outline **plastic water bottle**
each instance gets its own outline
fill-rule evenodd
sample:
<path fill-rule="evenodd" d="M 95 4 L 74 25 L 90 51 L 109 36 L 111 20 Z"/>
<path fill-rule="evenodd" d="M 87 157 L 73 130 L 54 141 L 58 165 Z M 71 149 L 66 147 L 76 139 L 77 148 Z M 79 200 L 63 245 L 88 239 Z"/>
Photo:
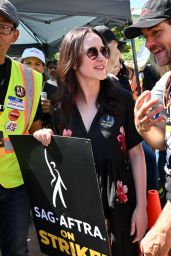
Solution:
<path fill-rule="evenodd" d="M 41 95 L 41 100 L 46 100 L 47 98 L 47 93 L 46 92 L 42 92 Z"/>

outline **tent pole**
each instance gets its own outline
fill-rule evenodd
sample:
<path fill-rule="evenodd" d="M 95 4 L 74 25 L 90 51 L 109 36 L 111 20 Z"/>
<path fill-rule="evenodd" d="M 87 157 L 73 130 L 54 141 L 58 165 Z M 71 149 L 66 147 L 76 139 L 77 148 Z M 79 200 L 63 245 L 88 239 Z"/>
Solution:
<path fill-rule="evenodd" d="M 131 39 L 131 43 L 133 55 L 134 67 L 136 81 L 138 94 L 139 95 L 141 94 L 141 90 L 139 76 L 137 61 L 137 57 L 135 45 L 135 40 L 133 39 Z"/>

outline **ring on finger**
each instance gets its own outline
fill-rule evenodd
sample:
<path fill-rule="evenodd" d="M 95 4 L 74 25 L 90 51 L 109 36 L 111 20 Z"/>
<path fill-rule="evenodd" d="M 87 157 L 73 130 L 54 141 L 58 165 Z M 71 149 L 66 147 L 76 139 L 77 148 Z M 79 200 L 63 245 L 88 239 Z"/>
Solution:
<path fill-rule="evenodd" d="M 153 244 L 152 255 L 156 255 L 155 256 L 159 255 L 160 249 L 160 244 Z"/>
<path fill-rule="evenodd" d="M 143 124 L 141 126 L 142 130 L 146 130 L 147 128 L 147 126 Z"/>

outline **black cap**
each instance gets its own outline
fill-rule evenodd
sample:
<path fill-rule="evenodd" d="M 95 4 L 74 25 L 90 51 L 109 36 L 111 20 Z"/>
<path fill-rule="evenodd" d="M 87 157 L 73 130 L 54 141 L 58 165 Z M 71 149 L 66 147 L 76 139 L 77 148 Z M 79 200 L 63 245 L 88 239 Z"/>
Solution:
<path fill-rule="evenodd" d="M 119 41 L 116 36 L 111 30 L 111 29 L 106 26 L 102 25 L 98 26 L 95 26 L 94 28 L 96 31 L 102 35 L 108 45 L 112 40 L 114 40 L 118 42 L 118 48 L 121 49 L 125 43 L 126 42 Z"/>
<path fill-rule="evenodd" d="M 141 29 L 144 28 L 149 28 L 154 26 L 158 24 L 167 19 L 171 18 L 171 0 L 149 0 L 145 5 L 142 10 L 141 15 L 140 13 L 140 18 L 137 22 L 130 26 L 125 29 L 125 35 L 128 39 L 132 39 L 138 36 L 142 35 Z"/>
<path fill-rule="evenodd" d="M 56 66 L 57 64 L 57 60 L 49 60 L 46 65 L 47 67 L 52 66 Z"/>
<path fill-rule="evenodd" d="M 6 0 L 0 0 L 0 15 L 4 16 L 6 18 L 12 22 L 17 28 L 19 24 L 19 19 L 17 11 L 14 5 L 10 2 Z"/>

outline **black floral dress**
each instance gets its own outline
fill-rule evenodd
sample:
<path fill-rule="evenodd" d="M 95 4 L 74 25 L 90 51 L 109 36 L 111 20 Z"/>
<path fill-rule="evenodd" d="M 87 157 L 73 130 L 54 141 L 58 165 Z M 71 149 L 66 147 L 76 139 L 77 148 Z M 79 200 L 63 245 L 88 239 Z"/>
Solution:
<path fill-rule="evenodd" d="M 74 107 L 74 111 L 66 127 L 67 130 L 72 131 L 72 136 L 75 137 L 89 138 L 91 141 L 96 170 L 100 189 L 104 212 L 108 225 L 108 231 L 111 244 L 112 256 L 138 256 L 138 248 L 137 244 L 133 244 L 132 241 L 133 237 L 130 236 L 131 217 L 136 204 L 136 200 L 134 184 L 131 169 L 129 163 L 127 151 L 140 143 L 142 139 L 137 132 L 134 125 L 134 115 L 133 110 L 134 106 L 134 102 L 130 93 L 122 89 L 118 89 L 119 100 L 121 108 L 119 115 L 114 115 L 110 113 L 106 113 L 102 107 L 99 107 L 98 111 L 91 125 L 89 132 L 87 132 L 79 112 L 76 106 Z M 60 109 L 56 109 L 53 114 L 54 128 L 58 133 L 59 116 Z"/>

